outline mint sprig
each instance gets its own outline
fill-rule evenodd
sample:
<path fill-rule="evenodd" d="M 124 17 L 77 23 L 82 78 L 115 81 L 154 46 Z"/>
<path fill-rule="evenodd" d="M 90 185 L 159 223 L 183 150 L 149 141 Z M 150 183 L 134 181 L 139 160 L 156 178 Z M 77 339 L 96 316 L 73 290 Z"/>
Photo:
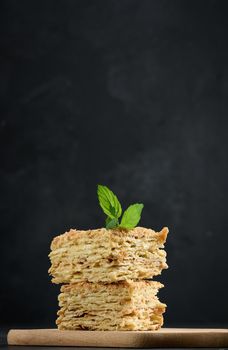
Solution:
<path fill-rule="evenodd" d="M 119 219 L 122 213 L 122 208 L 120 203 L 116 195 L 106 186 L 98 185 L 97 192 L 99 203 L 104 213 L 107 215 L 105 223 L 107 229 L 110 229 L 118 227 L 128 229 L 134 228 L 140 220 L 142 211 L 144 205 L 140 203 L 133 204 L 128 207 L 124 212 L 120 224 Z"/>
<path fill-rule="evenodd" d="M 98 185 L 97 188 L 97 192 L 99 203 L 102 209 L 107 216 L 112 219 L 117 218 L 117 219 L 121 216 L 122 212 L 121 204 L 116 196 L 108 187 L 100 185 Z"/>
<path fill-rule="evenodd" d="M 120 225 L 119 226 L 121 227 L 130 229 L 135 227 L 138 223 L 140 221 L 141 215 L 144 205 L 139 203 L 135 203 L 137 204 L 130 205 L 127 209 L 123 214 Z"/>
<path fill-rule="evenodd" d="M 106 225 L 107 230 L 108 229 L 112 229 L 113 228 L 118 227 L 119 223 L 118 219 L 116 218 L 109 220 L 107 224 Z"/>

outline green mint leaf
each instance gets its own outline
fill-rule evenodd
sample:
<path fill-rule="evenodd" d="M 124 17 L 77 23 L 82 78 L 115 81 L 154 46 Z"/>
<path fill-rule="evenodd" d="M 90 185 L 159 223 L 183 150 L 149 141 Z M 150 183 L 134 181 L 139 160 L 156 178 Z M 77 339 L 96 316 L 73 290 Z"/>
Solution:
<path fill-rule="evenodd" d="M 109 217 L 107 217 L 105 221 L 105 222 L 106 228 L 107 226 L 112 219 Z"/>
<path fill-rule="evenodd" d="M 135 203 L 137 204 L 130 205 L 123 214 L 121 222 L 119 226 L 123 228 L 125 228 L 130 229 L 135 227 L 138 223 L 140 221 L 142 209 L 143 209 L 144 205 L 139 203 Z"/>
<path fill-rule="evenodd" d="M 102 185 L 98 185 L 97 190 L 97 192 L 99 203 L 102 209 L 107 216 L 113 219 L 116 218 L 118 219 L 121 215 L 122 214 L 122 210 L 121 205 L 118 199 L 114 193 L 107 187 Z"/>
<path fill-rule="evenodd" d="M 106 229 L 111 229 L 117 227 L 118 227 L 119 223 L 118 219 L 116 218 L 109 220 L 107 224 L 106 222 Z"/>
<path fill-rule="evenodd" d="M 119 225 L 119 222 L 117 218 L 111 219 L 113 218 L 107 217 L 105 221 L 105 223 L 106 229 L 110 229 L 116 227 L 120 226 Z"/>

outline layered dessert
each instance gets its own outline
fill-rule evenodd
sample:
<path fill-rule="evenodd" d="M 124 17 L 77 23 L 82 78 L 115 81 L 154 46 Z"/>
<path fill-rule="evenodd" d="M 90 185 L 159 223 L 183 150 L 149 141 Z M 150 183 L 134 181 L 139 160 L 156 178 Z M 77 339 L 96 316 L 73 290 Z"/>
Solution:
<path fill-rule="evenodd" d="M 90 330 L 157 330 L 163 325 L 163 317 L 162 315 L 165 311 L 166 305 L 160 302 L 157 297 L 158 290 L 163 286 L 161 283 L 153 281 L 123 281 L 109 284 L 84 282 L 65 285 L 61 286 L 61 293 L 59 296 L 59 303 L 60 309 L 58 313 L 57 325 L 60 330 L 77 330 L 81 329 Z"/>
<path fill-rule="evenodd" d="M 66 284 L 78 282 L 99 282 L 110 283 L 130 279 L 132 280 L 152 278 L 160 274 L 162 270 L 167 268 L 166 259 L 166 253 L 163 248 L 168 234 L 168 228 L 163 228 L 160 232 L 156 232 L 151 229 L 141 227 L 128 230 L 117 228 L 108 230 L 104 228 L 93 230 L 71 230 L 62 235 L 55 237 L 51 245 L 51 252 L 49 255 L 51 262 L 51 266 L 49 270 L 53 283 L 64 283 Z"/>

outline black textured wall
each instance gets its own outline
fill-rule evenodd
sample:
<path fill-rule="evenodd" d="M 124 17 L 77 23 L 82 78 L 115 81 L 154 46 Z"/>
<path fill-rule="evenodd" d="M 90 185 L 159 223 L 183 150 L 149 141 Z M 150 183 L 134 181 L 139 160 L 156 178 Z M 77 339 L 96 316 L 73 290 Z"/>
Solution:
<path fill-rule="evenodd" d="M 5 0 L 0 2 L 0 89 L 1 99 L 0 146 L 1 160 L 0 164 L 1 186 L 0 215 L 1 253 L 0 316 L 2 325 L 54 325 L 58 288 L 52 285 L 47 274 L 49 245 L 52 238 L 70 228 L 95 228 L 103 225 L 103 215 L 97 204 L 96 183 L 110 185 L 125 206 L 137 200 L 145 204 L 141 225 L 158 229 L 166 225 L 171 229 L 167 245 L 169 268 L 160 278 L 166 285 L 160 296 L 167 304 L 166 325 L 227 325 L 228 221 L 227 213 L 228 173 L 227 147 L 228 143 L 228 26 L 227 17 L 228 3 L 224 1 L 121 0 L 97 1 L 15 1 Z"/>

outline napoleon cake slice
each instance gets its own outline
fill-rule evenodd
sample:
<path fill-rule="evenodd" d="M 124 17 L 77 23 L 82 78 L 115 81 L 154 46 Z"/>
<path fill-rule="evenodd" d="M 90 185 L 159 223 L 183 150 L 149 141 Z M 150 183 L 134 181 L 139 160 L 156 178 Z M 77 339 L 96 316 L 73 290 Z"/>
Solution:
<path fill-rule="evenodd" d="M 117 228 L 108 230 L 104 228 L 84 231 L 76 230 L 72 229 L 64 234 L 54 238 L 51 245 L 51 252 L 49 255 L 51 262 L 51 266 L 49 272 L 52 277 L 52 282 L 57 284 L 61 283 L 90 282 L 102 282 L 109 283 L 131 279 L 147 279 L 160 274 L 162 270 L 167 268 L 166 259 L 166 253 L 163 248 L 168 232 L 168 228 L 163 228 L 160 232 L 156 232 L 151 229 L 141 227 L 128 230 Z"/>
<path fill-rule="evenodd" d="M 58 298 L 60 309 L 58 313 L 57 325 L 60 330 L 76 330 L 80 329 L 91 330 L 157 330 L 163 325 L 163 317 L 162 315 L 165 311 L 166 305 L 160 302 L 156 296 L 159 289 L 164 286 L 161 283 L 153 281 L 124 281 L 111 284 L 84 282 L 61 286 L 61 293 Z"/>

